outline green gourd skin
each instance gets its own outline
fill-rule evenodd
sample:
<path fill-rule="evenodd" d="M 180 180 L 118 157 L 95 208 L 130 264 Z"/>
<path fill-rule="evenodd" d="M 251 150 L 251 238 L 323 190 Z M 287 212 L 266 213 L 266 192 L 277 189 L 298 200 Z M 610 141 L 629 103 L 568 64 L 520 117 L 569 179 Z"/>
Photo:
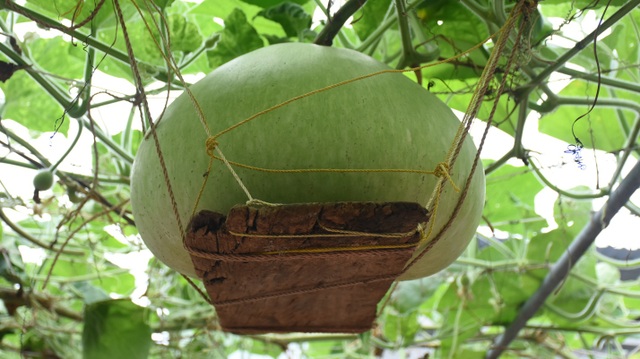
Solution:
<path fill-rule="evenodd" d="M 33 184 L 36 190 L 40 191 L 44 191 L 48 190 L 53 186 L 54 180 L 54 175 L 50 170 L 46 169 L 41 169 L 36 174 L 33 179 Z"/>
<path fill-rule="evenodd" d="M 460 123 L 450 109 L 432 94 L 400 73 L 384 73 L 307 97 L 272 111 L 219 137 L 219 148 L 230 161 L 272 169 L 414 169 L 433 171 L 446 157 Z M 203 111 L 212 135 L 217 133 L 259 112 L 302 94 L 363 75 L 389 69 L 386 65 L 356 51 L 299 43 L 286 43 L 267 47 L 242 56 L 220 67 L 190 88 Z M 437 182 L 435 175 L 410 173 L 267 173 L 235 167 L 237 173 L 254 198 L 273 203 L 297 203 L 353 201 L 410 201 L 426 205 Z M 132 169 L 131 198 L 137 227 L 148 248 L 165 264 L 186 275 L 195 276 L 190 258 L 183 246 L 153 139 L 148 133 L 139 149 Z M 188 96 L 182 94 L 166 110 L 158 125 L 157 132 L 183 228 L 187 227 L 209 160 L 205 149 L 206 133 Z M 484 177 L 482 168 L 478 168 L 470 186 L 467 198 L 452 226 L 429 253 L 403 275 L 402 280 L 432 275 L 452 263 L 463 251 L 474 234 L 480 219 L 484 201 Z M 245 203 L 248 199 L 225 165 L 216 159 L 197 210 L 206 209 L 226 214 L 232 206 Z M 451 173 L 453 181 L 462 189 L 477 151 L 468 136 Z M 447 184 L 442 194 L 431 238 L 447 222 L 460 194 Z"/>
<path fill-rule="evenodd" d="M 79 192 L 77 188 L 72 186 L 69 186 L 67 190 L 67 194 L 70 201 L 72 203 L 76 204 L 81 202 L 84 198 L 83 194 L 79 194 Z"/>

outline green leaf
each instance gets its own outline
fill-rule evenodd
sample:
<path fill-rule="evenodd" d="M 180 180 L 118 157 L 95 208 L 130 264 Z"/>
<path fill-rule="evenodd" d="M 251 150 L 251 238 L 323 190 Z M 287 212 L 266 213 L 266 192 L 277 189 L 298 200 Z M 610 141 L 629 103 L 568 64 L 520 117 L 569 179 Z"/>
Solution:
<path fill-rule="evenodd" d="M 53 14 L 52 19 L 58 20 L 62 18 L 73 21 L 74 24 L 84 22 L 94 11 L 99 2 L 95 0 L 27 0 L 27 6 L 46 13 Z M 107 27 L 115 25 L 116 21 L 114 13 L 113 1 L 104 1 L 104 2 L 92 21 L 97 28 Z M 135 7 L 129 2 L 120 1 L 120 3 L 123 13 L 125 19 L 129 19 L 136 11 Z M 89 27 L 92 22 L 88 22 L 84 27 Z"/>
<path fill-rule="evenodd" d="M 640 14 L 634 11 L 630 13 L 614 25 L 611 34 L 602 40 L 610 49 L 615 49 L 617 56 L 616 60 L 618 63 L 611 66 L 615 71 L 610 75 L 614 74 L 619 78 L 635 82 L 639 80 L 640 71 L 636 65 L 640 58 L 639 45 L 637 39 L 637 27 L 640 22 Z"/>
<path fill-rule="evenodd" d="M 498 324 L 511 322 L 516 316 L 521 307 L 538 288 L 541 281 L 525 272 L 513 271 L 496 271 L 491 273 L 489 281 L 494 288 L 494 295 L 489 299 L 489 303 L 496 309 L 496 315 L 493 319 L 494 323 Z"/>
<path fill-rule="evenodd" d="M 135 277 L 131 274 L 126 272 L 124 273 L 119 273 L 116 275 L 103 276 L 98 279 L 91 281 L 93 286 L 101 288 L 105 291 L 109 293 L 113 293 L 117 294 L 121 296 L 129 296 L 133 291 L 135 287 Z M 109 266 L 109 268 L 117 268 L 114 266 Z"/>
<path fill-rule="evenodd" d="M 44 70 L 59 76 L 71 79 L 82 79 L 83 72 L 86 54 L 81 44 L 77 43 L 73 44 L 59 36 L 49 39 L 39 38 L 28 42 L 28 47 L 35 63 Z"/>
<path fill-rule="evenodd" d="M 162 9 L 164 9 L 170 6 L 174 3 L 174 0 L 153 0 L 156 5 Z"/>
<path fill-rule="evenodd" d="M 492 318 L 496 316 L 495 307 L 489 302 L 492 296 L 490 283 L 486 278 L 472 283 L 464 273 L 455 282 L 451 283 L 447 291 L 440 300 L 438 306 L 438 310 L 442 316 L 442 325 L 438 333 L 441 338 L 442 357 L 458 357 L 460 346 L 468 340 L 477 335 L 483 325 L 490 323 Z"/>
<path fill-rule="evenodd" d="M 608 4 L 610 6 L 620 6 L 625 4 L 626 0 L 613 0 L 608 2 L 602 1 L 597 1 L 595 2 L 591 0 L 545 0 L 545 5 L 568 4 L 574 9 L 583 9 L 588 7 L 588 9 L 595 9 L 603 7 Z M 566 16 L 566 13 L 562 14 Z"/>
<path fill-rule="evenodd" d="M 364 41 L 367 38 L 375 31 L 384 19 L 391 5 L 391 0 L 379 0 L 377 1 L 367 1 L 364 6 L 355 13 L 354 16 L 353 28 L 360 39 Z"/>
<path fill-rule="evenodd" d="M 573 237 L 577 236 L 584 227 L 591 219 L 591 215 L 593 211 L 593 206 L 591 201 L 587 200 L 578 200 L 566 197 L 560 196 L 554 206 L 554 217 L 557 224 L 569 235 Z M 581 186 L 572 189 L 572 191 L 579 192 L 589 190 L 586 186 Z"/>
<path fill-rule="evenodd" d="M 24 265 L 19 251 L 14 241 L 4 240 L 6 241 L 1 241 L 3 246 L 0 250 L 0 276 L 8 281 L 9 283 L 20 284 L 28 283 L 28 279 L 24 269 Z M 2 225 L 0 225 L 0 240 L 2 240 Z"/>
<path fill-rule="evenodd" d="M 301 6 L 297 4 L 289 2 L 284 2 L 280 4 L 266 9 L 259 12 L 258 15 L 263 17 L 269 20 L 274 21 L 280 24 L 288 37 L 300 37 L 305 31 L 310 29 L 312 19 L 311 15 L 307 14 Z"/>
<path fill-rule="evenodd" d="M 144 18 L 138 16 L 126 22 L 129 39 L 136 59 L 151 65 L 138 64 L 138 69 L 144 81 L 149 80 L 158 73 L 157 67 L 166 67 L 166 61 L 162 50 L 165 46 L 165 42 L 170 42 L 172 54 L 179 60 L 186 53 L 193 52 L 201 46 L 204 40 L 195 21 L 181 14 L 171 13 L 165 17 L 169 31 L 169 40 L 163 40 L 157 27 L 153 26 L 154 22 L 149 14 L 143 13 Z M 115 76 L 132 80 L 130 64 L 107 58 L 100 64 L 100 69 Z M 109 29 L 98 32 L 98 39 L 107 44 L 113 44 L 114 48 L 126 53 L 126 45 L 120 27 Z"/>
<path fill-rule="evenodd" d="M 615 110 L 610 108 L 595 108 L 586 116 L 575 122 L 575 134 L 587 148 L 594 148 L 606 151 L 615 151 L 624 147 L 625 137 L 620 127 Z M 572 133 L 572 127 L 576 119 L 585 114 L 589 108 L 590 103 L 582 106 L 572 105 L 561 106 L 555 111 L 540 118 L 539 125 L 539 131 L 571 144 L 576 142 Z M 587 100 L 595 97 L 596 85 L 580 80 L 575 80 L 559 93 L 561 97 L 565 96 Z M 603 98 L 609 95 L 607 89 L 601 88 L 599 97 Z"/>
<path fill-rule="evenodd" d="M 207 52 L 210 65 L 213 69 L 239 56 L 257 49 L 263 46 L 263 41 L 260 37 L 255 29 L 247 20 L 245 13 L 239 9 L 235 9 L 225 20 L 225 27 L 221 34 L 221 38 L 214 49 Z"/>
<path fill-rule="evenodd" d="M 90 359 L 111 359 L 116 358 L 139 359 L 148 358 L 151 342 L 151 329 L 147 323 L 148 311 L 144 308 L 137 306 L 129 300 L 109 300 L 94 303 L 86 306 L 84 313 L 85 322 L 82 335 L 83 353 L 83 358 Z"/>
<path fill-rule="evenodd" d="M 32 79 L 23 71 L 18 71 L 8 80 L 0 86 L 5 94 L 6 102 L 1 116 L 5 119 L 12 119 L 35 132 L 50 132 L 57 131 L 63 134 L 68 133 L 69 123 L 69 118 L 64 115 L 64 111 L 60 105 Z"/>
<path fill-rule="evenodd" d="M 307 345 L 303 346 L 303 353 L 309 358 L 320 358 L 327 357 L 333 354 L 338 354 L 344 352 L 344 343 L 339 341 L 325 340 L 321 341 L 311 341 L 307 343 Z"/>
<path fill-rule="evenodd" d="M 441 55 L 446 58 L 451 57 L 482 42 L 490 35 L 484 20 L 477 17 L 465 6 L 461 2 L 445 0 L 433 0 L 422 2 L 416 9 L 416 14 L 419 19 L 425 34 L 438 45 Z M 480 66 L 483 63 L 475 63 Z"/>
<path fill-rule="evenodd" d="M 92 285 L 88 281 L 73 282 L 72 285 L 78 292 L 82 294 L 84 303 L 89 305 L 94 303 L 103 301 L 110 300 L 110 298 L 106 292 L 100 288 Z"/>
<path fill-rule="evenodd" d="M 205 20 L 198 22 L 202 33 L 209 36 L 215 31 L 220 31 L 216 28 L 220 26 L 211 20 L 211 17 L 220 19 L 227 19 L 235 11 L 240 10 L 245 14 L 246 18 L 253 19 L 252 24 L 258 34 L 264 35 L 268 34 L 276 36 L 285 36 L 283 29 L 278 23 L 268 20 L 262 17 L 256 17 L 262 8 L 248 4 L 239 0 L 227 0 L 225 1 L 205 1 L 194 8 L 188 13 L 192 16 L 194 15 Z M 225 27 L 227 25 L 225 20 Z"/>
<path fill-rule="evenodd" d="M 277 358 L 282 352 L 282 347 L 274 343 L 264 342 L 266 341 L 253 340 L 248 350 L 250 353 L 269 356 L 273 358 Z"/>
<path fill-rule="evenodd" d="M 183 52 L 191 52 L 196 50 L 202 45 L 203 39 L 196 24 L 188 20 L 185 16 L 177 14 L 171 14 L 169 17 L 169 23 L 171 47 L 172 52 L 182 51 Z"/>
<path fill-rule="evenodd" d="M 241 0 L 246 3 L 264 8 L 268 8 L 273 7 L 284 2 L 283 0 Z M 302 5 L 308 2 L 310 0 L 288 0 L 288 2 L 292 2 L 299 5 Z"/>
<path fill-rule="evenodd" d="M 407 313 L 416 311 L 425 300 L 433 295 L 443 282 L 443 276 L 437 274 L 429 277 L 410 281 L 399 282 L 396 288 L 391 295 L 392 295 L 389 305 L 391 306 L 400 313 Z"/>
<path fill-rule="evenodd" d="M 486 202 L 484 214 L 495 228 L 518 233 L 524 233 L 528 230 L 537 231 L 546 226 L 546 221 L 534 212 L 534 200 L 536 195 L 543 187 L 527 167 L 515 167 L 508 165 L 504 165 L 487 177 Z"/>
<path fill-rule="evenodd" d="M 383 331 L 385 336 L 389 341 L 397 343 L 401 345 L 408 345 L 413 342 L 416 334 L 420 327 L 418 320 L 418 312 L 413 312 L 404 314 L 396 313 L 387 313 L 384 317 L 383 321 L 384 325 Z"/>
<path fill-rule="evenodd" d="M 621 274 L 619 270 L 614 266 L 610 264 L 602 262 L 598 262 L 596 266 L 596 273 L 598 280 L 598 282 L 604 285 L 610 285 L 619 283 L 621 278 Z"/>

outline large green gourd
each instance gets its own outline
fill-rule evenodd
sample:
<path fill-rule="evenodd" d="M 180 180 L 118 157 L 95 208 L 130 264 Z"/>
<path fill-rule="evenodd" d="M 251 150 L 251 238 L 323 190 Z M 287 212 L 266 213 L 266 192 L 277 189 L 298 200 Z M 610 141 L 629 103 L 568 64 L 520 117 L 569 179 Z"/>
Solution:
<path fill-rule="evenodd" d="M 448 107 L 429 92 L 400 73 L 386 73 L 328 90 L 299 100 L 270 112 L 219 137 L 219 147 L 228 160 L 270 169 L 417 169 L 431 171 L 445 159 L 460 123 Z M 386 65 L 356 51 L 296 43 L 288 43 L 266 47 L 240 57 L 220 67 L 191 87 L 203 111 L 213 135 L 263 110 L 302 94 L 363 75 L 387 69 Z M 273 203 L 333 202 L 344 201 L 411 201 L 426 205 L 438 180 L 434 175 L 409 173 L 315 173 L 277 174 L 234 168 L 254 198 Z M 136 224 L 146 245 L 162 262 L 184 274 L 195 275 L 175 219 L 153 138 L 148 134 L 138 150 L 132 173 L 132 202 Z M 167 108 L 158 125 L 157 132 L 182 223 L 186 228 L 209 161 L 205 149 L 206 133 L 188 96 L 183 93 Z M 484 172 L 479 168 L 473 178 L 466 200 L 453 224 L 435 246 L 401 278 L 406 279 L 430 275 L 447 266 L 459 256 L 474 234 L 481 215 L 484 199 Z M 233 205 L 245 203 L 248 198 L 223 163 L 216 160 L 198 208 L 226 214 Z M 451 173 L 455 183 L 463 188 L 476 152 L 472 140 L 468 137 Z M 447 184 L 440 200 L 433 235 L 437 233 L 450 216 L 460 194 Z"/>

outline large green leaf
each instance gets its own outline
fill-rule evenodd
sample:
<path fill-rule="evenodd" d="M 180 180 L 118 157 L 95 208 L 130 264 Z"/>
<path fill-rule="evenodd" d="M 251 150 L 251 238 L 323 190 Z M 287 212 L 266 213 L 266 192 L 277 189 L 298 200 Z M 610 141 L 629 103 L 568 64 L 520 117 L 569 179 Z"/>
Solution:
<path fill-rule="evenodd" d="M 184 16 L 177 14 L 171 14 L 169 17 L 169 24 L 171 47 L 172 52 L 190 52 L 194 51 L 200 47 L 203 41 L 203 38 L 199 32 L 197 25 Z"/>
<path fill-rule="evenodd" d="M 57 131 L 63 134 L 67 133 L 69 126 L 69 119 L 60 105 L 24 71 L 18 71 L 8 80 L 0 86 L 5 94 L 5 105 L 3 109 L 2 118 L 15 120 L 32 131 L 39 132 L 48 132 Z"/>
<path fill-rule="evenodd" d="M 601 8 L 607 5 L 612 6 L 619 6 L 625 4 L 626 0 L 597 1 L 589 0 L 545 0 L 545 5 L 550 4 L 548 5 L 565 4 L 570 6 L 574 9 L 588 9 Z"/>
<path fill-rule="evenodd" d="M 270 20 L 274 21 L 280 24 L 288 37 L 300 37 L 304 32 L 310 28 L 312 19 L 311 15 L 307 14 L 301 6 L 297 4 L 289 2 L 285 2 L 280 4 L 263 10 L 258 13 L 258 15 Z"/>
<path fill-rule="evenodd" d="M 535 212 L 534 201 L 536 195 L 543 187 L 527 167 L 515 167 L 508 165 L 504 165 L 487 177 L 486 202 L 484 215 L 494 227 L 516 233 L 524 233 L 528 231 L 537 231 L 546 226 L 546 221 Z"/>
<path fill-rule="evenodd" d="M 286 1 L 280 0 L 241 0 L 245 3 L 265 8 L 269 8 L 285 2 Z M 292 2 L 298 4 L 298 5 L 302 5 L 308 2 L 310 0 L 287 0 L 288 2 Z"/>
<path fill-rule="evenodd" d="M 83 358 L 90 359 L 111 359 L 116 358 L 143 359 L 148 357 L 151 344 L 151 329 L 147 322 L 148 310 L 136 305 L 129 300 L 107 300 L 86 305 L 84 314 L 85 320 L 82 336 Z"/>
<path fill-rule="evenodd" d="M 369 1 L 354 15 L 354 19 L 353 27 L 359 38 L 364 41 L 367 38 L 376 30 L 389 10 L 391 4 L 391 0 L 380 0 L 376 1 Z"/>
<path fill-rule="evenodd" d="M 577 236 L 584 227 L 591 219 L 593 208 L 592 202 L 587 200 L 579 200 L 561 196 L 555 203 L 554 208 L 554 217 L 556 222 L 565 232 L 574 237 Z M 573 188 L 573 191 L 588 190 L 586 187 Z"/>
<path fill-rule="evenodd" d="M 561 106 L 555 111 L 542 117 L 539 122 L 539 130 L 544 133 L 557 138 L 571 144 L 575 143 L 572 127 L 574 128 L 576 137 L 581 140 L 585 147 L 598 149 L 606 151 L 615 151 L 623 148 L 626 138 L 620 126 L 615 110 L 610 108 L 596 108 L 581 119 L 580 117 L 588 112 L 591 101 L 587 101 L 584 105 L 578 106 L 573 104 Z M 560 95 L 583 100 L 593 99 L 595 95 L 596 85 L 579 80 L 574 80 L 558 94 Z M 600 89 L 601 99 L 609 94 L 607 89 Z M 578 117 L 579 120 L 572 126 Z"/>
<path fill-rule="evenodd" d="M 57 20 L 64 19 L 71 20 L 75 24 L 83 22 L 90 17 L 100 2 L 96 0 L 27 0 L 27 6 L 39 11 L 43 11 L 48 14 L 53 14 L 52 19 Z M 116 25 L 115 10 L 112 0 L 105 0 L 92 20 L 96 28 L 110 27 Z M 128 19 L 136 13 L 136 9 L 130 1 L 119 1 L 120 5 L 122 9 L 125 19 Z M 91 21 L 83 27 L 90 27 Z M 167 0 L 158 0 L 162 2 Z"/>
<path fill-rule="evenodd" d="M 186 16 L 179 14 L 171 14 L 165 17 L 169 31 L 169 37 L 168 41 L 161 38 L 160 33 L 157 26 L 154 26 L 155 22 L 146 14 L 144 18 L 138 17 L 126 22 L 127 30 L 133 51 L 137 59 L 154 65 L 166 67 L 166 60 L 163 55 L 161 50 L 170 42 L 172 54 L 178 57 L 185 53 L 191 52 L 199 48 L 204 40 L 196 23 Z M 113 43 L 114 36 L 117 36 L 116 41 L 113 46 L 123 52 L 127 53 L 126 44 L 122 35 L 122 30 L 118 28 L 112 28 L 102 31 L 98 34 L 98 38 L 105 43 L 109 44 Z M 155 75 L 152 73 L 145 74 L 145 71 L 149 71 L 154 69 L 147 69 L 139 64 L 142 75 Z M 131 69 L 127 64 L 119 63 L 117 64 L 130 73 Z M 164 26 L 159 23 L 158 26 Z M 117 75 L 116 71 L 113 75 Z"/>
<path fill-rule="evenodd" d="M 170 6 L 174 3 L 174 0 L 153 0 L 157 6 L 158 5 L 161 9 L 163 9 Z"/>
<path fill-rule="evenodd" d="M 83 70 L 85 61 L 86 53 L 82 46 L 76 43 L 74 44 L 66 40 L 59 36 L 50 39 L 40 38 L 28 42 L 29 52 L 33 54 L 32 57 L 35 63 L 42 69 L 53 74 L 70 79 L 82 79 Z"/>
<path fill-rule="evenodd" d="M 207 52 L 208 59 L 212 68 L 219 66 L 237 57 L 262 47 L 264 44 L 254 27 L 248 22 L 245 14 L 239 9 L 235 9 L 225 20 L 225 28 L 222 33 L 220 39 L 214 49 Z"/>
<path fill-rule="evenodd" d="M 415 311 L 420 307 L 423 302 L 434 295 L 444 280 L 444 276 L 438 274 L 425 278 L 409 281 L 399 282 L 395 290 L 391 294 L 391 298 L 389 301 L 389 306 L 392 306 L 398 313 L 407 313 Z"/>
<path fill-rule="evenodd" d="M 483 20 L 477 17 L 465 6 L 461 2 L 444 0 L 423 1 L 416 9 L 416 14 L 420 19 L 424 35 L 427 39 L 435 42 L 438 46 L 442 57 L 447 58 L 454 56 L 465 50 L 482 42 L 488 38 L 489 34 L 486 24 Z"/>
<path fill-rule="evenodd" d="M 414 338 L 419 329 L 418 314 L 416 311 L 404 314 L 398 313 L 389 313 L 384 316 L 384 325 L 383 329 L 384 335 L 389 341 L 403 345 L 407 345 L 414 342 Z"/>
<path fill-rule="evenodd" d="M 252 24 L 260 34 L 274 34 L 284 36 L 281 26 L 277 23 L 260 17 L 255 18 L 259 12 L 263 10 L 262 6 L 251 5 L 240 0 L 228 0 L 222 1 L 212 0 L 208 0 L 201 3 L 188 12 L 190 15 L 203 16 L 207 16 L 207 22 L 211 24 L 211 16 L 215 19 L 226 19 L 235 11 L 239 9 L 245 14 L 247 18 L 252 19 Z M 266 6 L 267 2 L 261 2 L 266 9 L 283 1 L 276 2 L 269 6 Z M 206 23 L 200 21 L 201 29 L 205 30 Z M 203 31 L 203 34 L 210 35 L 209 33 Z"/>

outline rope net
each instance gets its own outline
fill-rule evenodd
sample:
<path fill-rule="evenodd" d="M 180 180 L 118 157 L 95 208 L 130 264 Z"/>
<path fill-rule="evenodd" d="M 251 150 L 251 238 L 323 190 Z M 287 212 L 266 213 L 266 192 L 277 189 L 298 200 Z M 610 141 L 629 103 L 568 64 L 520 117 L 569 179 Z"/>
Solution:
<path fill-rule="evenodd" d="M 339 174 L 357 173 L 368 174 L 378 173 L 427 175 L 436 177 L 436 185 L 426 203 L 427 221 L 416 224 L 410 231 L 399 233 L 375 233 L 327 227 L 322 228 L 323 232 L 318 234 L 256 234 L 229 232 L 229 236 L 253 238 L 299 239 L 320 238 L 341 238 L 360 237 L 401 239 L 411 237 L 417 237 L 415 242 L 392 244 L 372 244 L 361 246 L 326 246 L 319 248 L 272 250 L 249 254 L 222 254 L 201 250 L 188 246 L 188 229 L 181 220 L 178 205 L 164 158 L 161 144 L 156 129 L 158 124 L 152 122 L 147 135 L 152 137 L 175 218 L 179 228 L 185 248 L 192 257 L 214 261 L 247 262 L 264 262 L 277 258 L 292 256 L 299 258 L 318 258 L 359 251 L 374 258 L 385 251 L 397 251 L 410 250 L 411 259 L 403 265 L 400 272 L 369 279 L 391 282 L 407 271 L 429 251 L 443 236 L 458 215 L 469 191 L 492 118 L 505 85 L 507 76 L 503 76 L 492 111 L 475 158 L 464 183 L 458 183 L 453 179 L 452 172 L 470 127 L 480 108 L 503 54 L 509 46 L 512 50 L 503 71 L 507 74 L 517 55 L 522 32 L 525 27 L 525 21 L 520 21 L 520 27 L 514 36 L 519 19 L 526 17 L 535 7 L 535 2 L 524 0 L 517 3 L 501 29 L 484 41 L 452 58 L 404 70 L 383 70 L 345 80 L 295 96 L 256 113 L 216 133 L 212 133 L 201 105 L 189 88 L 185 86 L 185 92 L 195 111 L 206 137 L 203 149 L 209 158 L 207 168 L 191 211 L 191 218 L 195 217 L 202 199 L 206 194 L 207 182 L 216 178 L 210 178 L 216 163 L 221 164 L 231 175 L 246 197 L 248 206 L 269 207 L 279 204 L 266 202 L 252 195 L 251 188 L 244 183 L 236 169 L 275 174 L 295 174 L 316 173 Z M 270 168 L 240 162 L 225 156 L 220 142 L 226 135 L 296 102 L 342 87 L 386 74 L 414 72 L 458 59 L 481 47 L 489 40 L 493 40 L 495 45 L 481 76 L 468 109 L 459 125 L 445 157 L 430 170 L 411 168 Z M 322 284 L 313 288 L 298 289 L 223 301 L 215 304 L 222 306 L 250 302 L 260 299 L 312 292 L 322 289 L 341 287 L 354 284 L 349 281 Z M 448 185 L 459 195 L 455 208 L 443 227 L 437 233 L 434 224 L 439 215 L 442 195 Z M 119 16 L 130 58 L 134 59 L 132 47 L 128 40 L 126 27 L 117 0 L 113 1 Z M 182 83 L 186 85 L 170 52 L 163 52 L 167 65 Z M 137 74 L 136 81 L 147 118 L 152 121 L 141 80 Z M 138 71 L 133 59 L 131 63 L 135 75 Z M 158 43 L 158 48 L 164 48 Z"/>

